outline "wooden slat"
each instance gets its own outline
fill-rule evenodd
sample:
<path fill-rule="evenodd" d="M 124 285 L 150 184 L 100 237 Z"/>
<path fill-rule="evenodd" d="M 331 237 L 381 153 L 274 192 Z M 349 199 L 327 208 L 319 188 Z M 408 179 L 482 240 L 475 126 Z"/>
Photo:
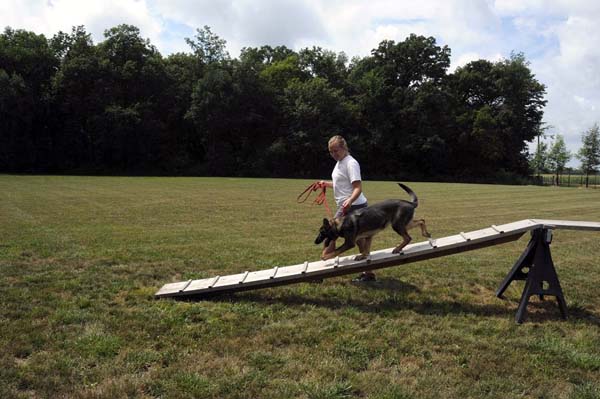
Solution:
<path fill-rule="evenodd" d="M 274 269 L 273 274 L 268 278 L 273 279 L 276 277 L 279 267 L 276 266 Z"/>
<path fill-rule="evenodd" d="M 504 232 L 502 229 L 498 228 L 499 227 L 495 225 L 491 225 L 491 228 L 497 232 L 501 234 L 505 233 Z"/>
<path fill-rule="evenodd" d="M 193 280 L 191 279 L 189 280 L 188 280 L 186 284 L 181 288 L 180 288 L 179 292 L 181 292 L 185 291 L 186 288 L 190 285 Z"/>
<path fill-rule="evenodd" d="M 220 277 L 218 274 L 214 279 L 208 286 L 208 288 L 213 288 L 220 278 Z"/>
<path fill-rule="evenodd" d="M 309 262 L 307 261 L 305 261 L 302 272 L 300 273 L 304 274 L 306 273 L 308 268 Z"/>

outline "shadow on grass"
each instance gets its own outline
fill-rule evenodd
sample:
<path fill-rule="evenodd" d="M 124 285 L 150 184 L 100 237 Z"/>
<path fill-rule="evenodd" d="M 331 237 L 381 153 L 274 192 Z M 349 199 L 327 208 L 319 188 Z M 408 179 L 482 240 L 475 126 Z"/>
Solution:
<path fill-rule="evenodd" d="M 282 304 L 293 307 L 310 305 L 332 309 L 338 309 L 350 306 L 365 312 L 379 313 L 411 310 L 420 314 L 435 315 L 460 314 L 491 315 L 503 316 L 512 313 L 506 307 L 498 305 L 476 305 L 452 301 L 416 301 L 407 297 L 412 292 L 420 292 L 419 288 L 411 284 L 395 279 L 380 279 L 374 282 L 352 284 L 360 290 L 372 291 L 367 295 L 358 295 L 350 297 L 302 294 L 286 291 L 274 296 L 269 292 L 261 290 L 232 294 L 224 294 L 201 298 L 188 297 L 182 299 L 191 301 L 204 300 L 272 304 Z M 370 297 L 374 290 L 382 292 L 385 299 L 373 301 Z M 331 292 L 331 286 L 323 289 Z"/>
<path fill-rule="evenodd" d="M 554 297 L 548 297 L 543 300 L 535 299 L 538 297 L 532 297 L 527 307 L 527 313 L 524 322 L 540 323 L 561 320 L 561 314 L 557 302 Z M 583 322 L 600 327 L 600 319 L 597 314 L 593 313 L 578 305 L 569 306 L 567 301 L 567 319 L 578 322 Z M 518 306 L 519 300 L 514 300 L 515 306 Z"/>
<path fill-rule="evenodd" d="M 499 304 L 478 304 L 447 300 L 416 300 L 408 297 L 410 293 L 422 291 L 414 285 L 392 278 L 385 278 L 372 282 L 351 284 L 356 288 L 367 291 L 369 295 L 343 296 L 334 296 L 303 294 L 287 291 L 278 292 L 274 297 L 273 291 L 264 290 L 250 291 L 234 294 L 218 294 L 213 296 L 200 298 L 188 297 L 180 300 L 193 301 L 199 301 L 203 300 L 268 304 L 280 304 L 292 307 L 299 307 L 308 305 L 332 309 L 338 309 L 346 307 L 353 307 L 362 311 L 371 313 L 394 312 L 410 310 L 423 315 L 436 315 L 443 316 L 451 314 L 457 315 L 466 314 L 491 317 L 515 317 L 520 298 L 498 299 Z M 542 301 L 533 296 L 528 304 L 525 322 L 540 323 L 561 320 L 561 316 L 555 297 L 548 297 Z M 568 318 L 600 326 L 600 318 L 595 314 L 579 306 L 568 306 Z M 383 293 L 383 300 L 372 300 L 371 294 L 377 291 Z M 331 286 L 323 288 L 331 293 Z"/>
<path fill-rule="evenodd" d="M 450 314 L 470 314 L 484 316 L 504 316 L 510 314 L 511 311 L 502 306 L 492 305 L 480 305 L 463 303 L 455 301 L 417 301 L 406 298 L 401 298 L 395 297 L 371 303 L 365 302 L 364 298 L 350 299 L 323 298 L 305 297 L 294 294 L 290 294 L 276 298 L 267 298 L 258 294 L 249 294 L 239 298 L 241 301 L 249 301 L 261 303 L 282 303 L 288 306 L 296 306 L 311 305 L 333 309 L 338 309 L 350 306 L 365 312 L 372 313 L 391 313 L 409 310 L 424 315 L 435 315 L 442 316 Z"/>

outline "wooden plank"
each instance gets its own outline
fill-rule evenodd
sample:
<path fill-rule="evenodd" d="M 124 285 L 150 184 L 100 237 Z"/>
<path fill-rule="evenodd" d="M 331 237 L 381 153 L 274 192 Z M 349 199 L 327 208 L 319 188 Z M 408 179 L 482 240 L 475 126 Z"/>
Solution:
<path fill-rule="evenodd" d="M 516 240 L 524 233 L 537 228 L 548 227 L 566 229 L 600 231 L 600 223 L 553 220 L 527 219 L 502 225 L 498 225 L 466 233 L 462 232 L 456 235 L 439 238 L 434 241 L 425 241 L 407 245 L 401 254 L 393 254 L 393 247 L 372 252 L 369 259 L 361 261 L 354 261 L 354 255 L 345 256 L 326 261 L 318 261 L 310 263 L 306 261 L 302 264 L 256 271 L 183 282 L 166 284 L 156 293 L 155 297 L 173 297 L 185 295 L 209 295 L 215 293 L 238 291 L 270 287 L 307 281 L 317 278 L 325 278 L 394 266 L 473 250 Z"/>
<path fill-rule="evenodd" d="M 192 283 L 187 287 L 186 291 L 187 293 L 194 292 L 195 292 L 199 290 L 204 290 L 208 289 L 208 286 L 210 283 L 214 278 L 207 278 L 205 279 L 201 279 L 192 281 Z"/>
<path fill-rule="evenodd" d="M 317 265 L 308 272 L 304 274 L 300 273 L 304 265 L 299 265 L 299 273 L 281 279 L 283 283 L 291 283 L 305 281 L 309 279 L 329 277 L 346 274 L 353 273 L 357 271 L 372 270 L 383 267 L 387 267 L 392 263 L 397 264 L 406 263 L 417 260 L 421 260 L 424 258 L 418 256 L 425 252 L 431 252 L 432 249 L 428 242 L 424 242 L 411 245 L 408 249 L 408 253 L 401 260 L 397 254 L 392 254 L 391 250 L 377 254 L 373 254 L 370 262 L 362 261 L 353 261 L 354 255 L 337 259 L 337 267 L 335 260 L 332 262 L 318 262 Z M 204 293 L 220 291 L 220 292 L 237 291 L 242 289 L 234 289 L 241 286 L 237 282 L 236 286 L 231 285 L 227 286 L 210 279 L 198 280 L 196 287 L 192 285 L 186 290 L 186 294 L 193 294 L 200 295 Z M 281 284 L 270 284 L 266 281 L 274 282 L 268 277 L 273 274 L 273 269 L 269 269 L 265 271 L 250 272 L 245 280 L 244 289 L 259 288 L 279 285 Z M 169 295 L 162 291 L 163 296 L 179 296 L 177 291 Z M 445 251 L 439 254 L 433 253 L 431 257 L 442 256 Z"/>
<path fill-rule="evenodd" d="M 600 231 L 600 222 L 580 221 L 555 220 L 539 219 L 531 219 L 532 221 L 542 225 L 547 228 L 560 229 L 576 230 L 589 231 Z"/>
<path fill-rule="evenodd" d="M 161 296 L 180 292 L 181 288 L 185 287 L 187 283 L 187 281 L 183 281 L 185 282 L 179 282 L 166 284 L 154 295 L 157 296 Z"/>

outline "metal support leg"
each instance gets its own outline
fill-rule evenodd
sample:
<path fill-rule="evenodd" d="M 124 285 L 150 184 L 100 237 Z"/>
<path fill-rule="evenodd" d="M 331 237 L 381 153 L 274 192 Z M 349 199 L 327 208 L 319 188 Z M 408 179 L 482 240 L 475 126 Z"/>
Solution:
<path fill-rule="evenodd" d="M 526 249 L 521 255 L 508 274 L 504 279 L 496 292 L 496 296 L 499 298 L 502 298 L 505 291 L 513 280 L 527 280 L 527 273 L 522 270 L 526 268 L 530 268 L 533 262 L 533 258 L 537 242 L 532 233 L 532 237 L 528 244 Z"/>
<path fill-rule="evenodd" d="M 516 316 L 516 323 L 522 323 L 525 317 L 529 300 L 532 295 L 539 295 L 542 300 L 547 295 L 555 296 L 563 319 L 567 317 L 567 307 L 562 290 L 552 259 L 550 248 L 551 236 L 552 238 L 551 230 L 545 229 L 532 230 L 532 237 L 526 249 L 501 284 L 496 294 L 499 298 L 513 280 L 526 280 L 525 286 L 520 301 Z M 529 268 L 527 272 L 522 271 L 525 268 Z"/>

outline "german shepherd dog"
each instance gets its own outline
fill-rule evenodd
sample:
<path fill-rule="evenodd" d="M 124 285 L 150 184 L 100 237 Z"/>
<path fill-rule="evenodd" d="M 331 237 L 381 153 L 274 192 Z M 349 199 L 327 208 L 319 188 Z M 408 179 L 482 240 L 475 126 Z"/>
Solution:
<path fill-rule="evenodd" d="M 411 228 L 420 227 L 422 235 L 428 238 L 432 237 L 426 227 L 424 219 L 414 219 L 414 212 L 418 205 L 418 199 L 415 193 L 408 187 L 401 183 L 397 184 L 411 196 L 411 202 L 403 200 L 390 199 L 358 210 L 344 217 L 337 218 L 330 220 L 324 219 L 314 244 L 321 244 L 324 240 L 327 247 L 331 241 L 343 236 L 345 242 L 333 251 L 323 256 L 323 260 L 331 259 L 358 245 L 361 254 L 355 257 L 355 260 L 363 260 L 368 258 L 373 237 L 390 224 L 397 233 L 402 236 L 403 240 L 398 246 L 394 248 L 393 253 L 399 253 L 412 239 L 408 232 Z"/>

